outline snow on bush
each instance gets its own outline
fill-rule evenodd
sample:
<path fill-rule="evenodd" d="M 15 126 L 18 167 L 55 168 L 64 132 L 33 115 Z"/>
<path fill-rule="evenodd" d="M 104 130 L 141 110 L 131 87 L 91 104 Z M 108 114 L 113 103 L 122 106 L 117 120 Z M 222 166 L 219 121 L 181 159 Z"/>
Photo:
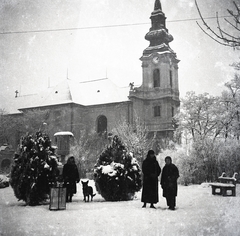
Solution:
<path fill-rule="evenodd" d="M 0 188 L 4 188 L 9 186 L 9 178 L 4 175 L 0 175 Z"/>
<path fill-rule="evenodd" d="M 35 137 L 28 135 L 22 139 L 20 147 L 20 153 L 15 156 L 15 162 L 11 170 L 10 183 L 14 191 L 14 193 L 17 199 L 25 201 L 27 205 L 36 205 L 40 203 L 45 200 L 48 196 L 50 188 L 50 184 L 55 182 L 58 174 L 58 168 L 57 170 L 58 163 L 57 158 L 53 155 L 52 151 L 51 142 L 47 135 L 43 135 L 41 132 L 37 132 Z"/>
<path fill-rule="evenodd" d="M 207 138 L 204 140 L 198 140 L 198 142 L 193 142 L 191 146 L 180 145 L 175 145 L 175 147 L 171 149 L 167 149 L 158 154 L 157 158 L 159 162 L 160 166 L 164 166 L 164 160 L 166 156 L 172 156 L 174 164 L 176 164 L 179 169 L 180 175 L 178 182 L 185 185 L 192 184 L 200 184 L 204 182 L 212 182 L 217 181 L 219 176 L 224 172 L 225 172 L 227 176 L 232 176 L 235 172 L 239 173 L 240 167 L 240 145 L 238 140 L 228 138 L 227 140 L 223 139 L 212 140 Z M 239 182 L 239 176 L 238 179 Z"/>
<path fill-rule="evenodd" d="M 140 167 L 137 161 L 132 154 L 128 152 L 117 136 L 114 136 L 111 145 L 107 147 L 105 151 L 99 157 L 95 166 L 94 173 L 94 178 L 97 191 L 101 194 L 104 199 L 108 201 L 115 201 L 132 200 L 136 192 L 141 189 L 141 172 Z"/>

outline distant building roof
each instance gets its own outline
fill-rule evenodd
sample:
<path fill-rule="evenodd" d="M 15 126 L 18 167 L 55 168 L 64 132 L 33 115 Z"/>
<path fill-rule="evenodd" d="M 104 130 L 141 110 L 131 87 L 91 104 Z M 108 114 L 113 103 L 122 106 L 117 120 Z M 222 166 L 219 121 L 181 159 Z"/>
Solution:
<path fill-rule="evenodd" d="M 7 151 L 12 150 L 12 146 L 7 144 L 2 144 L 4 145 L 0 146 L 0 152 L 3 151 Z"/>
<path fill-rule="evenodd" d="M 5 145 L 0 146 L 0 151 L 2 151 L 8 149 L 9 149 L 8 145 L 7 145 L 3 144 Z"/>
<path fill-rule="evenodd" d="M 47 89 L 37 94 L 30 94 L 28 95 L 10 98 L 10 99 L 5 97 L 3 103 L 1 100 L 1 107 L 5 109 L 9 114 L 15 114 L 20 113 L 20 109 L 34 108 L 57 105 L 72 103 L 87 106 L 105 104 L 122 102 L 129 101 L 128 97 L 129 93 L 129 88 L 127 87 L 122 88 L 115 85 L 110 79 L 104 78 L 106 79 L 101 79 L 83 82 L 79 82 L 73 81 L 68 79 L 61 82 L 55 86 Z"/>
<path fill-rule="evenodd" d="M 55 133 L 54 136 L 74 136 L 72 132 L 68 131 L 62 131 Z"/>

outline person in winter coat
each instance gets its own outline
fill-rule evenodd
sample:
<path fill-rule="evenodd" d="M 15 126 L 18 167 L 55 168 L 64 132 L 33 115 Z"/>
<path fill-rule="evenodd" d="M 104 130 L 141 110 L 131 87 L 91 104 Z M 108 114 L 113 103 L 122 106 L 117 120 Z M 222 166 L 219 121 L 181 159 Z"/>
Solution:
<path fill-rule="evenodd" d="M 147 203 L 150 203 L 150 208 L 155 208 L 153 204 L 157 203 L 159 201 L 158 194 L 158 177 L 161 173 L 161 169 L 156 158 L 155 154 L 153 150 L 149 150 L 146 158 L 143 162 L 142 166 L 143 178 L 143 185 L 141 201 L 145 204 L 141 207 L 145 208 Z"/>
<path fill-rule="evenodd" d="M 75 165 L 75 160 L 73 156 L 72 156 L 68 158 L 67 163 L 64 165 L 63 170 L 63 177 L 64 183 L 67 189 L 67 202 L 72 202 L 72 196 L 77 192 L 77 188 L 76 183 L 78 183 L 80 181 L 78 169 L 76 163 Z"/>
<path fill-rule="evenodd" d="M 163 168 L 161 179 L 161 186 L 163 190 L 163 197 L 167 198 L 166 199 L 167 205 L 168 205 L 170 210 L 175 210 L 176 203 L 177 189 L 177 180 L 179 176 L 179 172 L 177 167 L 172 163 L 172 160 L 170 156 L 167 156 L 165 159 L 165 165 Z"/>

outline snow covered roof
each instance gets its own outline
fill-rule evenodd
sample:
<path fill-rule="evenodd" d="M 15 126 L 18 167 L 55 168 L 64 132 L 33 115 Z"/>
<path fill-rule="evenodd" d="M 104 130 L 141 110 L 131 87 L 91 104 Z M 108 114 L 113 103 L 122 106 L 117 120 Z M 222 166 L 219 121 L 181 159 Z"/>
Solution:
<path fill-rule="evenodd" d="M 2 109 L 8 114 L 20 114 L 19 107 L 20 109 L 21 104 L 29 104 L 30 101 L 31 103 L 31 98 L 36 96 L 36 94 L 34 95 L 23 96 L 15 98 L 16 97 L 12 96 L 11 97 L 6 95 L 0 94 L 0 109 Z M 34 102 L 34 99 L 33 100 Z"/>
<path fill-rule="evenodd" d="M 5 145 L 0 146 L 0 151 L 5 151 L 3 150 L 9 149 L 8 145 L 4 144 Z"/>
<path fill-rule="evenodd" d="M 105 78 L 106 79 L 102 79 L 84 82 L 79 83 L 78 86 L 74 86 L 77 84 L 72 83 L 69 81 L 70 88 L 72 93 L 72 99 L 77 103 L 85 106 L 102 104 L 113 103 L 119 102 L 128 101 L 128 97 L 129 89 L 128 87 L 122 88 L 121 88 L 117 86 L 110 80 Z"/>
<path fill-rule="evenodd" d="M 74 136 L 72 132 L 66 131 L 60 131 L 62 132 L 58 132 L 53 135 L 55 136 Z"/>
<path fill-rule="evenodd" d="M 127 87 L 122 88 L 117 86 L 109 79 L 103 78 L 105 79 L 101 79 L 83 82 L 78 82 L 67 79 L 61 82 L 55 86 L 44 90 L 37 94 L 32 94 L 28 95 L 9 98 L 4 98 L 0 100 L 0 108 L 4 108 L 9 114 L 13 114 L 20 113 L 20 109 L 35 108 L 56 105 L 66 104 L 73 103 L 86 106 L 105 104 L 122 102 L 129 101 L 128 97 L 129 93 L 129 88 Z"/>

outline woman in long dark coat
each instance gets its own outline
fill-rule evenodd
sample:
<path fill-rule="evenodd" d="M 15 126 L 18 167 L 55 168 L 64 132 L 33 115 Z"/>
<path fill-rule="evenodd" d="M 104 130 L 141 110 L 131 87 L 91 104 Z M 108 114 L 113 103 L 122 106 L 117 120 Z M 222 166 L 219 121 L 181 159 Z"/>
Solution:
<path fill-rule="evenodd" d="M 172 160 L 170 156 L 167 156 L 165 159 L 165 165 L 163 168 L 161 179 L 161 184 L 163 191 L 163 197 L 165 197 L 170 210 L 175 210 L 176 203 L 177 189 L 177 180 L 179 176 L 179 172 L 177 167 L 172 163 Z"/>
<path fill-rule="evenodd" d="M 73 156 L 72 156 L 70 157 L 69 157 L 66 164 L 64 165 L 63 170 L 63 177 L 64 183 L 67 189 L 67 202 L 72 202 L 72 196 L 77 192 L 77 188 L 76 183 L 78 183 L 80 181 L 78 169 L 76 163 L 75 165 L 75 160 Z"/>
<path fill-rule="evenodd" d="M 158 194 L 158 177 L 161 173 L 161 169 L 156 158 L 155 154 L 153 150 L 149 150 L 146 158 L 143 162 L 142 166 L 143 178 L 143 185 L 142 196 L 141 201 L 144 203 L 143 208 L 145 208 L 147 203 L 148 203 L 152 204 L 150 206 L 151 208 L 155 208 L 153 204 L 157 203 L 159 201 Z"/>

